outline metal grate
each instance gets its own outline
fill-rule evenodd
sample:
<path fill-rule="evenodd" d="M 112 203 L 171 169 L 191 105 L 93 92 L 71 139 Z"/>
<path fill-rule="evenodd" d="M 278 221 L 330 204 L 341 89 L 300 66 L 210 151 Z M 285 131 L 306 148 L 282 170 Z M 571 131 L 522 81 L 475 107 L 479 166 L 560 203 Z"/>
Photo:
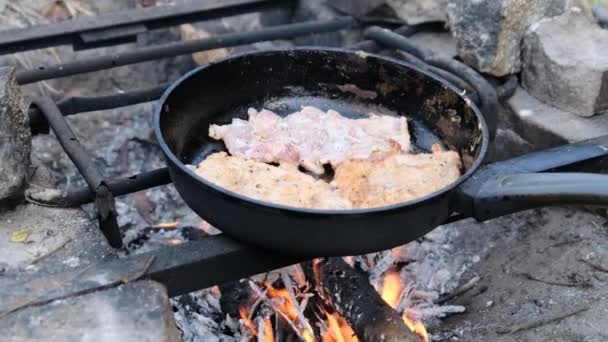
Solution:
<path fill-rule="evenodd" d="M 18 83 L 25 84 L 206 50 L 278 39 L 288 39 L 313 33 L 331 32 L 347 29 L 364 28 L 366 40 L 348 48 L 373 52 L 386 48 L 407 52 L 403 58 L 413 64 L 440 75 L 468 93 L 472 101 L 479 103 L 485 115 L 494 117 L 499 101 L 512 95 L 517 84 L 516 79 L 510 79 L 496 87 L 472 69 L 455 60 L 437 57 L 412 42 L 407 38 L 427 26 L 403 26 L 394 31 L 374 26 L 365 28 L 365 22 L 351 17 L 341 17 L 333 20 L 314 21 L 271 27 L 252 32 L 230 33 L 204 39 L 153 46 L 133 51 L 22 71 L 17 74 Z M 76 206 L 87 203 L 95 203 L 100 228 L 112 246 L 118 248 L 122 246 L 114 202 L 115 197 L 170 183 L 167 169 L 163 168 L 120 179 L 106 179 L 101 171 L 94 167 L 90 156 L 74 135 L 65 116 L 132 105 L 158 99 L 169 85 L 163 84 L 155 87 L 118 94 L 95 97 L 71 97 L 56 103 L 48 98 L 35 99 L 29 111 L 31 128 L 34 134 L 48 133 L 52 129 L 63 148 L 87 182 L 87 187 L 70 191 L 65 195 L 49 200 L 30 198 L 31 201 L 54 206 Z M 295 263 L 302 258 L 266 252 L 237 242 L 221 235 L 123 259 L 104 262 L 94 267 L 100 271 L 121 274 L 130 270 L 140 277 L 147 277 L 163 282 L 171 295 L 178 295 L 225 281 L 232 280 Z M 170 8 L 141 10 L 136 12 L 67 22 L 21 30 L 0 32 L 0 54 L 62 44 L 79 44 L 84 42 L 92 46 L 117 44 L 141 32 L 138 28 L 148 29 L 263 10 L 286 4 L 285 1 L 258 0 L 254 1 L 232 0 L 221 6 L 192 5 Z M 66 275 L 72 292 L 87 291 L 111 285 L 111 276 L 104 282 L 83 282 Z M 33 294 L 32 305 L 52 299 L 39 287 Z M 598 153 L 588 153 L 587 159 L 597 158 Z M 114 27 L 129 28 L 118 33 Z"/>

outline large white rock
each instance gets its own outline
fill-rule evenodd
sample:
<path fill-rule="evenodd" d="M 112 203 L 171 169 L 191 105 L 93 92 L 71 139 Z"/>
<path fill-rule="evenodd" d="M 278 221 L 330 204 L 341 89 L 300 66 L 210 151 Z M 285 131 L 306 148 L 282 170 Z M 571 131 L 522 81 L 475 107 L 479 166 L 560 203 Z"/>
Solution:
<path fill-rule="evenodd" d="M 572 13 L 567 15 L 544 20 L 531 27 L 524 40 L 523 66 L 523 85 L 532 95 L 544 102 L 557 108 L 583 116 L 588 116 L 608 111 L 608 31 L 600 28 L 596 23 L 591 21 L 584 15 Z"/>
<path fill-rule="evenodd" d="M 450 0 L 447 7 L 448 21 L 453 34 L 458 41 L 459 55 L 466 63 L 480 71 L 497 76 L 501 76 L 519 72 L 521 68 L 520 55 L 520 46 L 525 33 L 531 25 L 544 18 L 560 15 L 573 7 L 577 7 L 579 11 L 589 12 L 578 0 L 473 0 L 468 1 L 460 0 Z"/>

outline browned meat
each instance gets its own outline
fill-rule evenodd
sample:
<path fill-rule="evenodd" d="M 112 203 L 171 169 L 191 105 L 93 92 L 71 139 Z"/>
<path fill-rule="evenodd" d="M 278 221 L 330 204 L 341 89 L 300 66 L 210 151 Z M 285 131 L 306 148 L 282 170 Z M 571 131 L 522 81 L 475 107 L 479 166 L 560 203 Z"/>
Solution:
<path fill-rule="evenodd" d="M 296 166 L 289 164 L 282 164 L 278 167 L 236 156 L 229 156 L 223 151 L 209 156 L 199 164 L 195 171 L 200 176 L 220 186 L 243 195 L 256 199 L 296 207 L 326 209 L 352 209 L 352 204 L 327 183 L 299 171 Z"/>
<path fill-rule="evenodd" d="M 455 181 L 460 177 L 461 162 L 457 153 L 451 151 L 443 152 L 439 146 L 435 144 L 432 154 L 392 154 L 384 158 L 346 161 L 337 168 L 333 182 L 338 188 L 341 194 L 352 202 L 355 208 L 366 208 L 383 206 L 403 202 L 424 196 L 441 189 Z"/>
<path fill-rule="evenodd" d="M 317 174 L 323 173 L 323 165 L 328 163 L 336 167 L 345 160 L 354 159 L 365 159 L 378 152 L 392 151 L 396 148 L 403 152 L 409 152 L 410 140 L 406 118 L 371 114 L 368 118 L 358 119 L 349 119 L 332 110 L 325 112 L 313 107 L 303 107 L 301 111 L 289 115 L 283 118 L 268 110 L 257 111 L 253 109 L 249 109 L 249 120 L 234 119 L 230 125 L 210 125 L 209 134 L 212 138 L 224 141 L 230 154 L 252 160 L 267 162 L 288 163 L 302 166 Z"/>

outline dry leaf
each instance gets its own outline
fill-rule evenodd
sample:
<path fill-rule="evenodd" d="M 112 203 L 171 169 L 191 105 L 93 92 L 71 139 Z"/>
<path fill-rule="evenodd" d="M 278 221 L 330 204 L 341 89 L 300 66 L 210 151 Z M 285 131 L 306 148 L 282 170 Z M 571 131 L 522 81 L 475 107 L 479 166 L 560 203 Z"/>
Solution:
<path fill-rule="evenodd" d="M 33 229 L 29 228 L 25 228 L 27 229 L 23 229 L 13 232 L 10 237 L 10 242 L 17 243 L 24 243 L 28 242 L 28 239 L 30 235 L 33 231 Z"/>
<path fill-rule="evenodd" d="M 211 50 L 192 53 L 193 60 L 199 65 L 207 64 L 215 60 L 225 57 L 230 53 L 228 49 L 224 48 Z M 211 34 L 204 30 L 199 28 L 195 28 L 192 24 L 185 24 L 180 26 L 180 31 L 181 39 L 185 41 L 208 38 L 211 37 Z"/>

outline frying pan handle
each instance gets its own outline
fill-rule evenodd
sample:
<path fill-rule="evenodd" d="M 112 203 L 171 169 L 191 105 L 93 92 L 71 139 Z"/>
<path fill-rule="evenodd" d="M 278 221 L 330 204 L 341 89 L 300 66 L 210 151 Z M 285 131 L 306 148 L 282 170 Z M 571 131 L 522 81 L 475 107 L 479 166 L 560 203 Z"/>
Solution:
<path fill-rule="evenodd" d="M 488 175 L 481 180 L 477 179 L 477 186 L 469 188 L 467 192 L 470 202 L 469 212 L 478 222 L 525 210 L 543 206 L 579 204 L 584 205 L 593 205 L 608 206 L 608 175 L 581 173 L 520 173 L 518 174 L 500 174 Z"/>

